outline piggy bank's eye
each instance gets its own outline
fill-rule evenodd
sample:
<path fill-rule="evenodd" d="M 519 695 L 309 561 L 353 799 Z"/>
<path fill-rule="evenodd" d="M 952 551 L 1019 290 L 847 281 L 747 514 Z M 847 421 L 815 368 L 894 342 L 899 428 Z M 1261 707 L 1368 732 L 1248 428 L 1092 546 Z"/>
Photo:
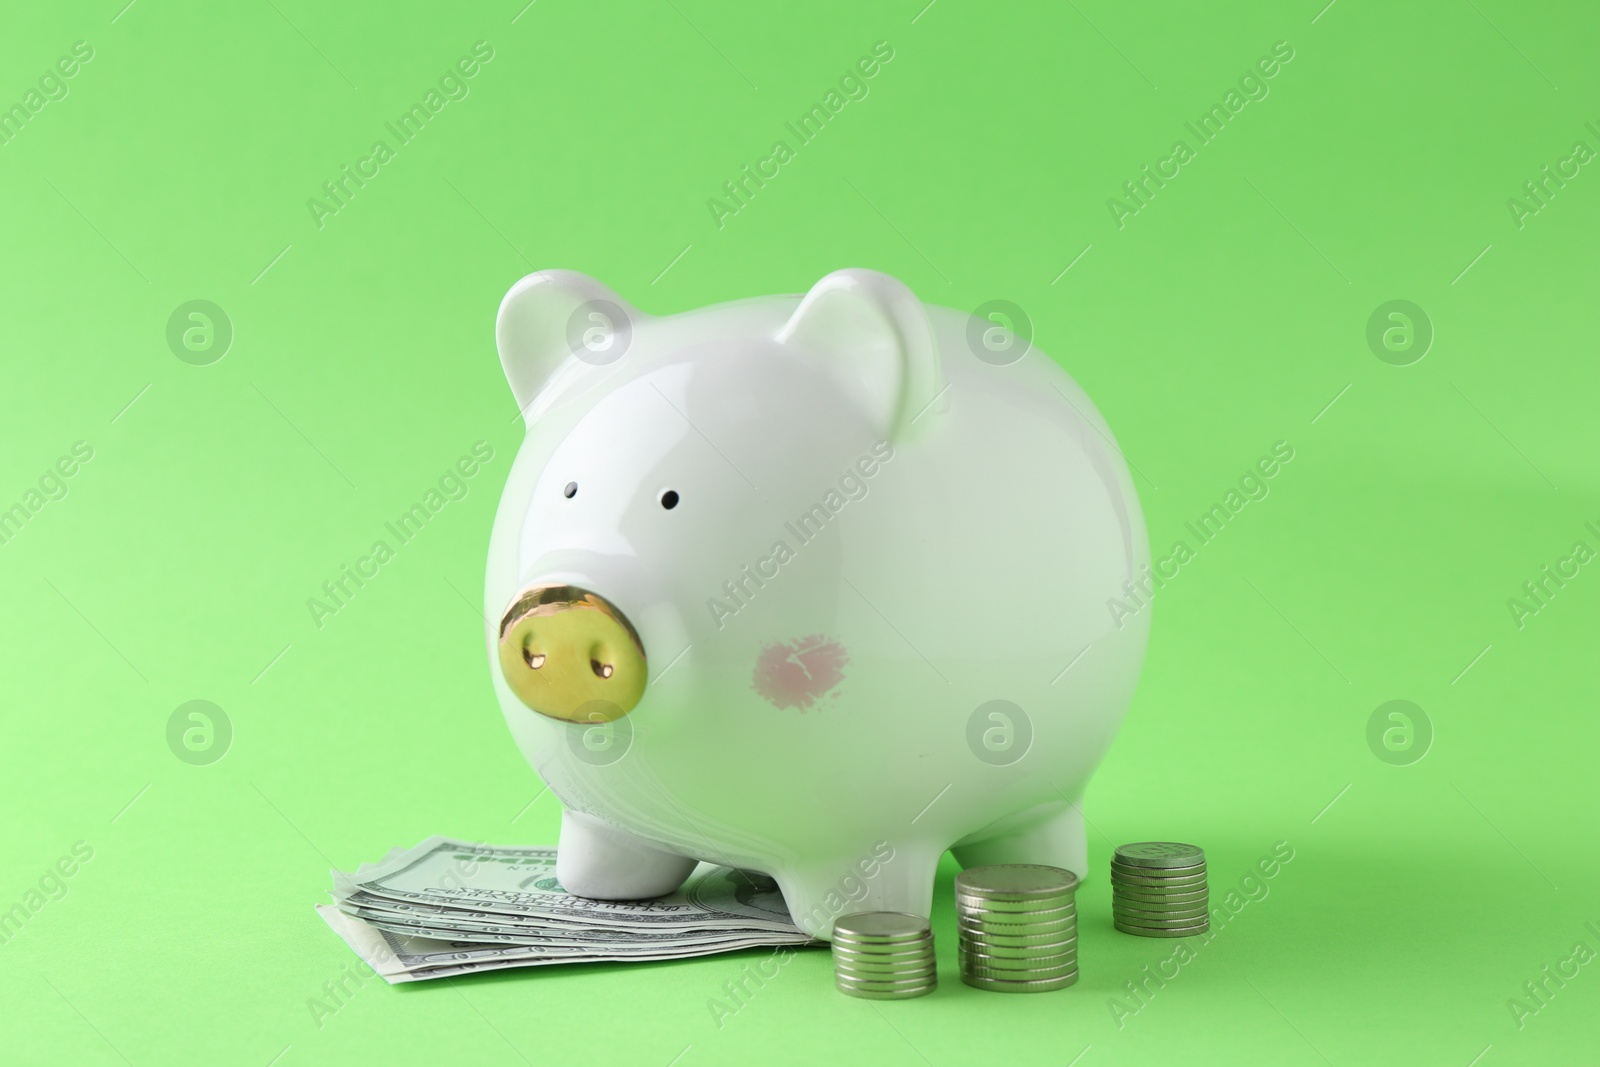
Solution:
<path fill-rule="evenodd" d="M 565 485 L 563 492 L 564 497 L 571 499 L 577 494 L 578 487 L 576 482 L 570 482 Z"/>
<path fill-rule="evenodd" d="M 661 494 L 659 499 L 663 508 L 670 510 L 676 507 L 679 501 L 679 494 L 674 490 L 668 489 Z"/>

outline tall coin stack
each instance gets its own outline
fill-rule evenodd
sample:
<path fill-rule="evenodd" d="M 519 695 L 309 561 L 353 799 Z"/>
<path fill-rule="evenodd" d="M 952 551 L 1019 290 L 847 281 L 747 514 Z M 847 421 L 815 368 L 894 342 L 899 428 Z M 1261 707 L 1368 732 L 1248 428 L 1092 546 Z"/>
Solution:
<path fill-rule="evenodd" d="M 846 994 L 871 999 L 908 999 L 932 993 L 937 983 L 933 937 L 928 919 L 900 912 L 863 912 L 837 918 L 833 929 L 832 950 L 837 988 Z"/>
<path fill-rule="evenodd" d="M 959 873 L 955 881 L 959 958 L 962 982 L 979 989 L 1008 992 L 1041 992 L 1064 988 L 1078 979 L 1076 891 L 1078 879 L 1072 872 L 1051 866 L 1018 864 L 975 867 Z"/>
<path fill-rule="evenodd" d="M 1206 932 L 1209 926 L 1208 891 L 1204 851 L 1196 846 L 1173 842 L 1144 842 L 1118 846 L 1111 861 L 1114 927 L 1122 932 L 1148 937 L 1185 937 Z"/>

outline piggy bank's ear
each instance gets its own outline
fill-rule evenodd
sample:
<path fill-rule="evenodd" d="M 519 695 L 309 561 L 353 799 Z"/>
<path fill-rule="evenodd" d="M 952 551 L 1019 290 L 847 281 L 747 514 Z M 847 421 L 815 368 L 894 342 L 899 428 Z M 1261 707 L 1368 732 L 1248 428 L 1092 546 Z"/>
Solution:
<path fill-rule="evenodd" d="M 622 358 L 641 315 L 613 292 L 585 274 L 552 269 L 528 275 L 516 283 L 501 301 L 496 324 L 496 338 L 503 369 L 520 409 L 531 422 L 533 401 L 546 392 L 556 397 L 568 387 Z"/>
<path fill-rule="evenodd" d="M 930 407 L 943 389 L 938 350 L 924 306 L 906 286 L 888 275 L 865 269 L 844 269 L 827 275 L 806 294 L 800 305 L 776 337 L 779 343 L 806 351 L 821 360 L 865 410 L 879 433 L 896 441 L 905 437 L 914 421 Z"/>

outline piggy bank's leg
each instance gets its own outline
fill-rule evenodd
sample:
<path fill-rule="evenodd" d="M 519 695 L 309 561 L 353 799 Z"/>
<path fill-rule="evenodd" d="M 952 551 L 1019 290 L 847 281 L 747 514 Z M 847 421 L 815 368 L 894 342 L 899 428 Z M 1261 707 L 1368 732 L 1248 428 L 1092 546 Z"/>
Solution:
<path fill-rule="evenodd" d="M 963 842 L 952 848 L 953 855 L 964 868 L 994 864 L 1042 864 L 1071 870 L 1082 880 L 1088 875 L 1087 845 L 1081 801 L 1041 813 L 1039 817 L 1008 828 L 991 836 Z"/>
<path fill-rule="evenodd" d="M 942 850 L 919 842 L 891 847 L 886 841 L 864 847 L 852 856 L 772 872 L 783 894 L 786 905 L 795 924 L 813 937 L 831 940 L 833 921 L 843 915 L 868 911 L 898 911 L 925 917 L 930 916 L 935 873 Z"/>
<path fill-rule="evenodd" d="M 568 892 L 576 896 L 606 900 L 640 900 L 663 896 L 679 888 L 696 866 L 696 861 L 663 850 L 591 816 L 567 809 L 563 814 L 557 854 L 557 879 Z"/>

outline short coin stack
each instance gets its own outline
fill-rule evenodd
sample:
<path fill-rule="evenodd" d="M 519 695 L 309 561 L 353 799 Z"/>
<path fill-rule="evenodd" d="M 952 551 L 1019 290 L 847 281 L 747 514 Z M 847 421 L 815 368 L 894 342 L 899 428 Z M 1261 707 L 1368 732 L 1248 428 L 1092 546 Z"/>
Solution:
<path fill-rule="evenodd" d="M 872 999 L 908 999 L 932 993 L 937 983 L 933 937 L 928 919 L 900 912 L 862 912 L 838 918 L 834 924 L 832 945 L 837 989 L 850 995 Z"/>
<path fill-rule="evenodd" d="M 975 867 L 962 872 L 955 880 L 958 934 L 958 953 L 963 983 L 980 989 L 1008 992 L 1040 992 L 1064 988 L 1078 979 L 1076 892 L 1078 879 L 1072 872 L 1051 866 L 1018 864 Z"/>
<path fill-rule="evenodd" d="M 1205 857 L 1202 848 L 1175 842 L 1143 842 L 1117 847 L 1111 862 L 1114 926 L 1120 931 L 1145 937 L 1181 937 L 1204 933 L 1208 929 L 1209 919 Z"/>

